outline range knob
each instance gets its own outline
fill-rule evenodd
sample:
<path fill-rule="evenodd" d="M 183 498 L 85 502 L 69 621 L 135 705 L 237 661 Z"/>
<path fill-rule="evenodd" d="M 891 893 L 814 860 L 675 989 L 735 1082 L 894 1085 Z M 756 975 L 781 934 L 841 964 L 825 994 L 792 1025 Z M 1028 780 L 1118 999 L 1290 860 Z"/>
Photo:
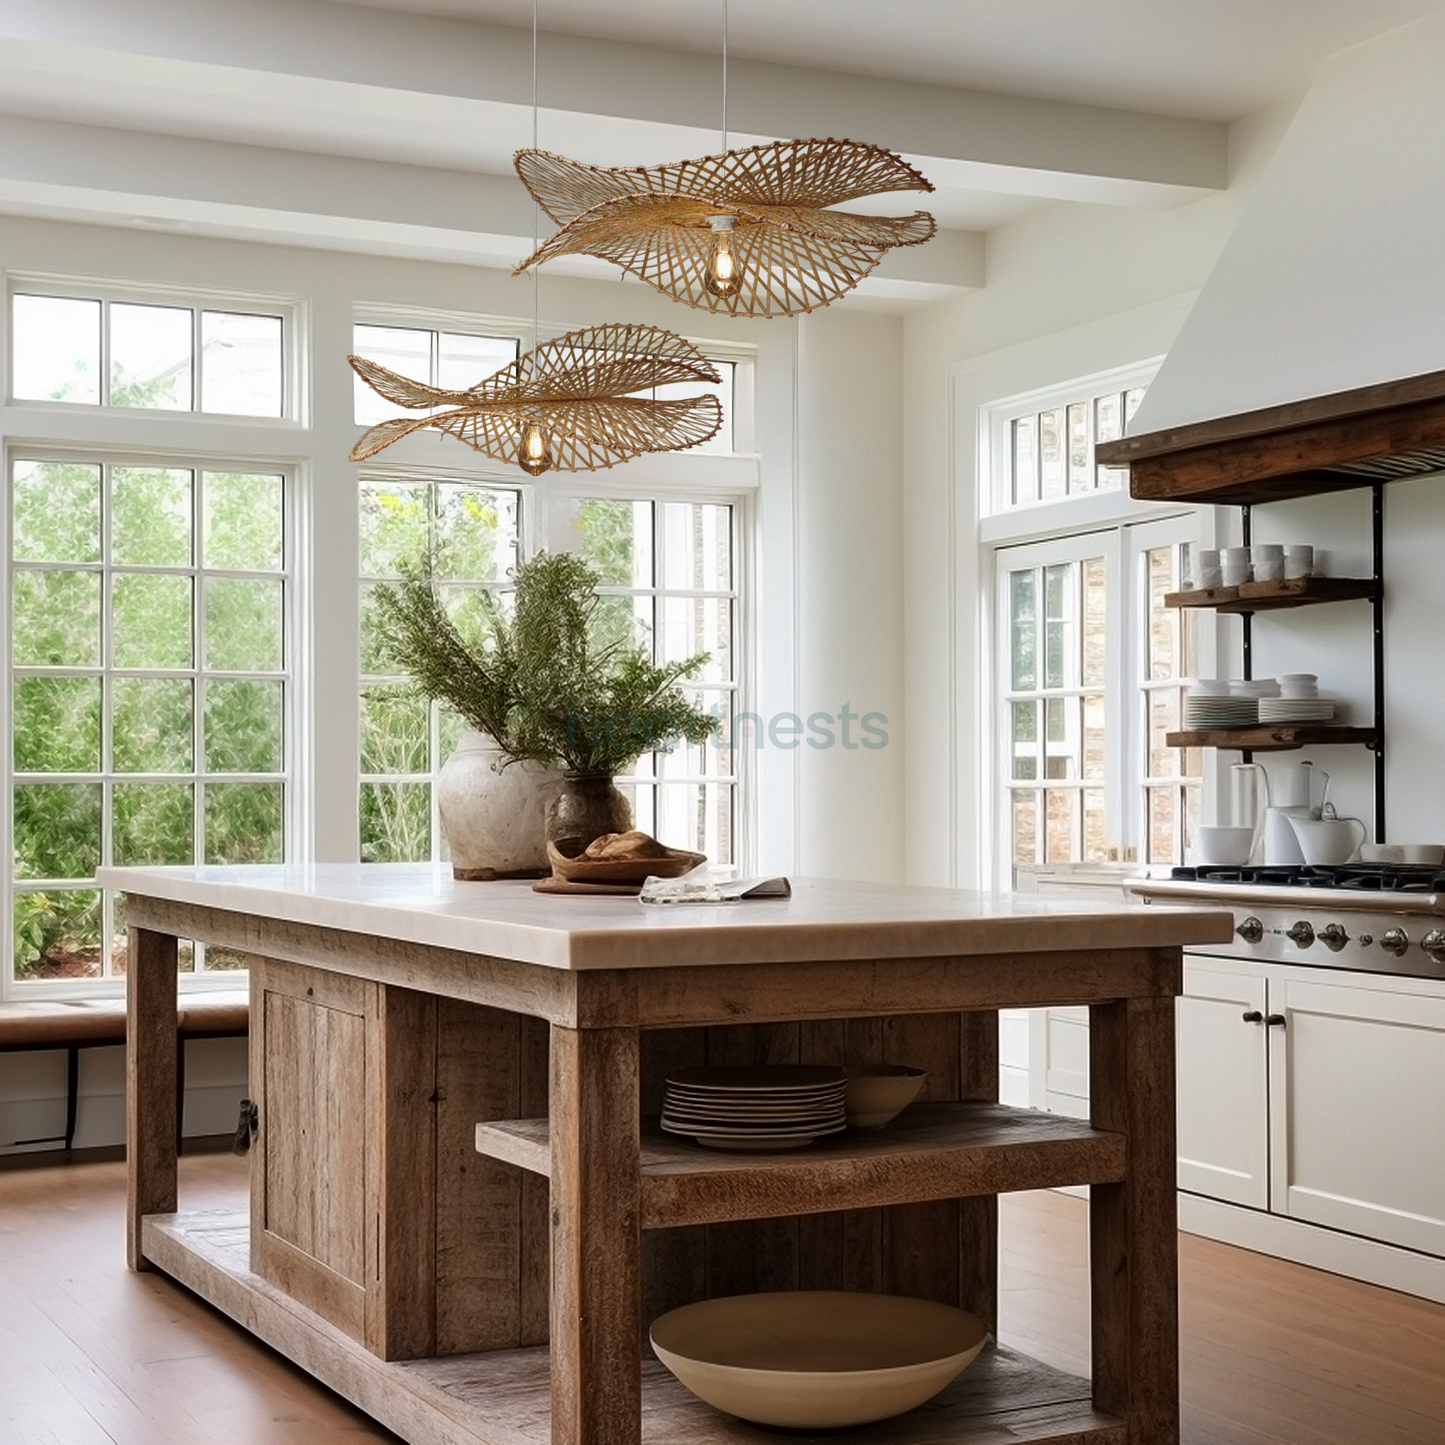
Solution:
<path fill-rule="evenodd" d="M 1314 929 L 1308 921 L 1299 920 L 1287 931 L 1286 936 L 1301 948 L 1305 948 L 1312 944 L 1315 938 Z"/>
<path fill-rule="evenodd" d="M 1264 933 L 1264 927 L 1262 921 L 1257 917 L 1251 915 L 1242 920 L 1235 930 L 1239 938 L 1249 944 L 1256 944 L 1261 941 Z"/>
<path fill-rule="evenodd" d="M 1337 923 L 1330 923 L 1320 930 L 1317 938 L 1333 951 L 1339 951 L 1349 940 L 1349 936 L 1343 926 Z"/>
<path fill-rule="evenodd" d="M 1421 945 L 1425 952 L 1436 962 L 1445 962 L 1445 930 L 1436 928 L 1429 931 L 1421 941 Z"/>
<path fill-rule="evenodd" d="M 1383 949 L 1397 957 L 1401 956 L 1408 951 L 1410 944 L 1409 936 L 1402 928 L 1390 928 L 1383 933 L 1380 939 L 1380 944 Z"/>

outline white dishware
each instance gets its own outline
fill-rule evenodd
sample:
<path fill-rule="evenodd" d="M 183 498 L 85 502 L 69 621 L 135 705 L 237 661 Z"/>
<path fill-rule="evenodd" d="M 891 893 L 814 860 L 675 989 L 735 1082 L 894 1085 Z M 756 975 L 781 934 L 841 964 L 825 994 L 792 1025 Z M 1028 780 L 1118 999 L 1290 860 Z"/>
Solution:
<path fill-rule="evenodd" d="M 1336 705 L 1333 699 L 1299 696 L 1285 696 L 1277 698 L 1262 698 L 1258 704 L 1258 718 L 1261 723 L 1294 722 L 1331 722 L 1335 719 Z"/>
<path fill-rule="evenodd" d="M 1348 862 L 1368 836 L 1368 831 L 1362 821 L 1356 818 L 1323 817 L 1319 818 L 1291 816 L 1290 821 L 1298 839 L 1304 863 L 1316 865 L 1333 865 Z"/>
<path fill-rule="evenodd" d="M 728 1296 L 693 1303 L 662 1315 L 651 1325 L 650 1340 L 658 1358 L 690 1392 L 722 1411 L 752 1423 L 794 1429 L 819 1430 L 866 1424 L 903 1414 L 936 1395 L 979 1355 L 989 1336 L 979 1318 L 944 1304 L 899 1296 L 837 1291 L 789 1291 Z"/>
<path fill-rule="evenodd" d="M 1202 864 L 1213 865 L 1245 864 L 1249 861 L 1255 834 L 1254 826 L 1236 825 L 1200 825 L 1196 831 L 1193 850 L 1195 861 Z"/>
<path fill-rule="evenodd" d="M 1237 586 L 1249 581 L 1252 575 L 1251 568 L 1250 549 L 1246 547 L 1233 547 L 1221 549 L 1221 571 L 1224 586 Z"/>
<path fill-rule="evenodd" d="M 1265 866 L 1295 866 L 1303 864 L 1305 859 L 1292 823 L 1293 817 L 1306 815 L 1306 810 L 1274 806 L 1266 808 L 1263 822 L 1261 847 L 1262 861 Z"/>
<path fill-rule="evenodd" d="M 1314 567 L 1314 549 L 1312 545 L 1298 544 L 1285 544 L 1283 551 L 1283 575 L 1287 578 L 1304 578 L 1312 575 Z"/>
<path fill-rule="evenodd" d="M 1193 565 L 1193 585 L 1197 588 L 1206 590 L 1222 586 L 1221 560 L 1218 549 L 1200 549 L 1195 554 Z"/>
<path fill-rule="evenodd" d="M 1283 546 L 1276 544 L 1256 544 L 1249 549 L 1253 581 L 1280 581 L 1284 575 Z"/>

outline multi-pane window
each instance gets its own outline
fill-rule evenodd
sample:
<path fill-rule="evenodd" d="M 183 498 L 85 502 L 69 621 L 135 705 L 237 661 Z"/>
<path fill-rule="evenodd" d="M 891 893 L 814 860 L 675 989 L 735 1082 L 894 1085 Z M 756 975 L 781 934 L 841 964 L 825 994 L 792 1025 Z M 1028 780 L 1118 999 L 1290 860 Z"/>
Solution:
<path fill-rule="evenodd" d="M 360 843 L 364 861 L 418 861 L 443 858 L 446 846 L 437 822 L 432 777 L 455 745 L 463 725 L 452 713 L 421 697 L 379 646 L 365 594 L 378 583 L 396 579 L 404 569 L 430 574 L 465 633 L 477 633 L 479 590 L 500 591 L 504 607 L 510 572 L 522 554 L 522 494 L 509 489 L 438 480 L 373 480 L 362 491 L 362 639 Z M 737 601 L 732 506 L 723 503 L 577 497 L 557 490 L 533 503 L 547 515 L 536 528 L 588 559 L 602 578 L 595 620 L 598 644 L 641 645 L 660 663 L 707 653 L 709 659 L 685 688 L 699 705 L 719 718 L 724 735 L 735 710 Z M 736 776 L 733 752 L 711 743 L 646 754 L 618 784 L 634 805 L 636 825 L 675 846 L 704 850 L 713 861 L 732 862 L 736 851 Z"/>
<path fill-rule="evenodd" d="M 1180 862 L 1192 843 L 1198 823 L 1203 757 L 1201 749 L 1180 749 L 1167 746 L 1165 734 L 1182 729 L 1183 699 L 1188 679 L 1197 674 L 1196 612 L 1164 607 L 1164 595 L 1184 589 L 1182 580 L 1189 572 L 1190 543 L 1174 542 L 1142 550 L 1140 562 L 1148 605 L 1145 619 L 1144 666 L 1140 689 L 1140 702 L 1145 721 L 1144 775 L 1141 781 L 1145 802 L 1144 863 Z"/>
<path fill-rule="evenodd" d="M 365 482 L 361 496 L 361 658 L 360 723 L 361 741 L 359 810 L 360 854 L 363 861 L 422 861 L 442 858 L 444 852 L 432 784 L 434 775 L 459 738 L 463 725 L 454 714 L 421 697 L 380 644 L 368 595 L 376 584 L 397 580 L 406 570 L 432 576 L 463 631 L 474 631 L 479 620 L 478 591 L 503 588 L 520 555 L 520 499 L 516 490 L 443 480 L 376 480 Z"/>
<path fill-rule="evenodd" d="M 282 417 L 286 410 L 285 322 L 282 314 L 258 310 L 32 292 L 19 289 L 11 297 L 11 393 L 14 400 L 257 417 Z"/>
<path fill-rule="evenodd" d="M 1016 864 L 1103 860 L 1111 844 L 1105 805 L 1107 686 L 1106 666 L 1109 557 L 1100 553 L 1035 563 L 1031 556 L 1007 564 L 1003 590 L 1007 619 L 1008 678 L 1004 701 L 1009 768 L 1006 786 L 1012 861 Z"/>
<path fill-rule="evenodd" d="M 1072 399 L 1053 398 L 1046 404 L 1025 409 L 1008 417 L 1000 455 L 995 457 L 997 471 L 996 506 L 1000 509 L 1061 500 L 1068 497 L 1122 488 L 1128 469 L 1101 465 L 1095 461 L 1096 445 L 1121 438 L 1145 394 L 1143 385 L 1102 390 L 1086 389 Z"/>
<path fill-rule="evenodd" d="M 473 387 L 517 358 L 519 347 L 515 337 L 421 328 L 357 323 L 353 330 L 354 353 L 411 379 L 448 390 L 462 391 Z M 388 402 L 357 376 L 353 385 L 354 419 L 358 425 L 370 426 L 398 415 L 419 415 Z"/>
<path fill-rule="evenodd" d="M 681 743 L 672 751 L 645 754 L 619 786 L 632 799 L 637 826 L 671 845 L 703 852 L 715 863 L 733 863 L 737 856 L 737 753 L 731 745 L 738 693 L 736 657 L 737 594 L 733 506 L 708 502 L 582 498 L 572 502 L 573 548 L 601 573 L 603 600 L 597 614 L 605 639 L 642 644 L 660 665 L 705 653 L 708 659 L 684 688 L 697 705 L 720 720 L 718 738 L 701 745 Z"/>
<path fill-rule="evenodd" d="M 1002 760 L 1003 855 L 1009 865 L 1113 861 L 1182 862 L 1197 824 L 1203 763 L 1201 750 L 1170 748 L 1164 735 L 1177 730 L 1188 678 L 1197 671 L 1196 614 L 1165 608 L 1163 600 L 1186 570 L 1196 525 L 1190 518 L 1124 526 L 998 551 L 1000 637 L 999 722 Z"/>
<path fill-rule="evenodd" d="M 94 886 L 96 866 L 280 861 L 284 858 L 287 775 L 287 634 L 286 479 L 272 470 L 45 456 L 12 459 L 10 470 L 10 866 L 5 876 L 12 925 L 11 976 L 19 980 L 90 979 L 124 972 L 124 924 L 119 896 Z M 194 971 L 241 966 L 223 950 L 182 949 L 181 968 Z"/>

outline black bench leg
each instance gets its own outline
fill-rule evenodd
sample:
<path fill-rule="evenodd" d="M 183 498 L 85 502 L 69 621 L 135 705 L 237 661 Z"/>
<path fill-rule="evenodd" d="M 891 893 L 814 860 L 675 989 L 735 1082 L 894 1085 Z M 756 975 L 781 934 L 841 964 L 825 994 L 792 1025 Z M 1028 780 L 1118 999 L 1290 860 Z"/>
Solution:
<path fill-rule="evenodd" d="M 67 1047 L 67 1102 L 64 1147 L 68 1152 L 73 1148 L 78 1118 L 79 1060 L 79 1045 L 72 1044 Z"/>

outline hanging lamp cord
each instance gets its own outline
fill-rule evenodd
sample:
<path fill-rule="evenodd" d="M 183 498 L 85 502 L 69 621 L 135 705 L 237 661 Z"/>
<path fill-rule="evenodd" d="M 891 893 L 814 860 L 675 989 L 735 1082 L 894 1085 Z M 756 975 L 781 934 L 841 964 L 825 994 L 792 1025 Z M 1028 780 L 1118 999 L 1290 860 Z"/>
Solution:
<path fill-rule="evenodd" d="M 538 149 L 538 37 L 537 0 L 533 0 L 532 11 L 532 109 L 533 128 L 532 149 Z M 532 291 L 532 343 L 529 366 L 529 373 L 535 377 L 538 340 L 538 268 L 535 264 L 531 269 Z M 539 205 L 534 196 L 533 217 L 534 222 L 533 251 L 534 255 L 539 244 Z"/>
<path fill-rule="evenodd" d="M 728 0 L 722 0 L 722 76 L 723 82 L 722 105 L 722 149 L 725 154 L 728 147 L 728 129 L 727 108 L 728 92 L 727 69 L 728 37 Z"/>

